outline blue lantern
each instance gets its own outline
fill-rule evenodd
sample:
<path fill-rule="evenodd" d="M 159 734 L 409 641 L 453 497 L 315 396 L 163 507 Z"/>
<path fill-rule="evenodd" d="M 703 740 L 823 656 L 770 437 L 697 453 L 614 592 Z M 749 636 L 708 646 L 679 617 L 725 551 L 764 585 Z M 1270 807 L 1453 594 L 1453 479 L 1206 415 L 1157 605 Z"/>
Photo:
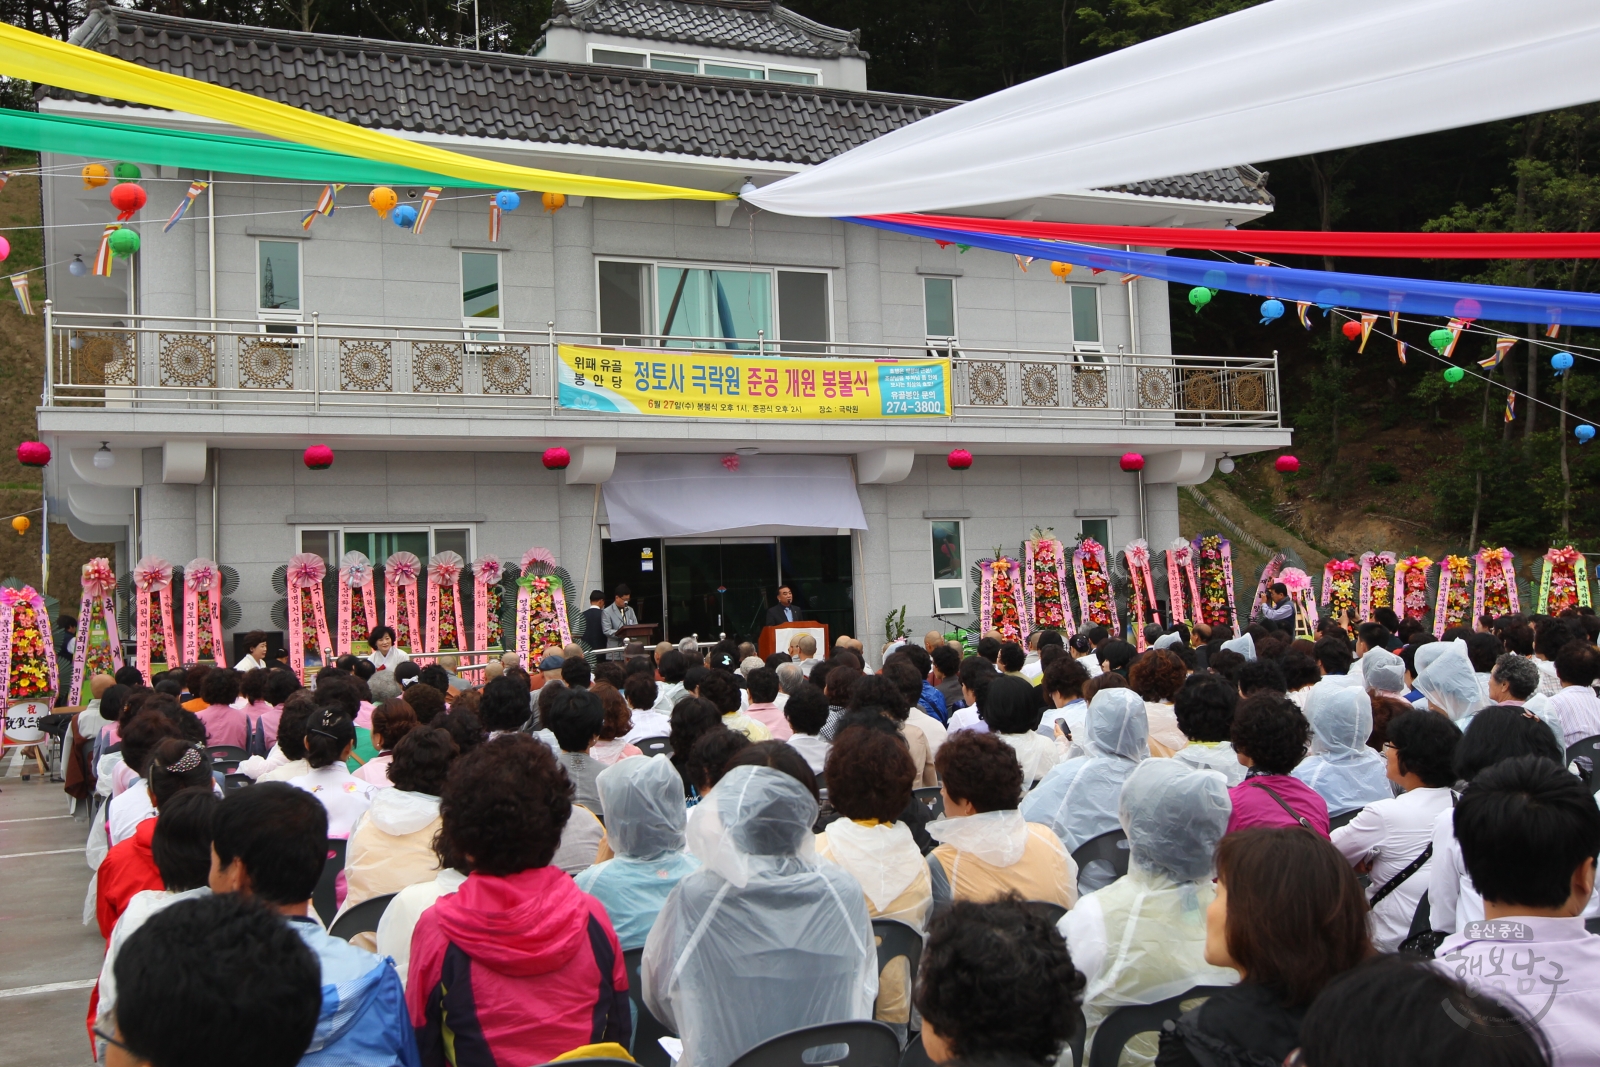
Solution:
<path fill-rule="evenodd" d="M 1550 363 L 1557 377 L 1574 367 L 1575 360 L 1572 354 L 1562 351 L 1554 354 L 1551 358 Z"/>
<path fill-rule="evenodd" d="M 503 190 L 495 195 L 495 202 L 502 212 L 514 212 L 520 205 L 520 198 L 518 194 L 509 190 Z"/>
<path fill-rule="evenodd" d="M 396 207 L 391 214 L 391 219 L 397 227 L 404 229 L 410 229 L 415 222 L 418 214 L 417 209 L 409 204 L 403 204 Z"/>
<path fill-rule="evenodd" d="M 1340 303 L 1341 296 L 1340 291 L 1330 288 L 1317 291 L 1315 299 L 1317 304 L 1325 313 Z"/>
<path fill-rule="evenodd" d="M 1592 425 L 1585 423 L 1575 427 L 1574 433 L 1580 443 L 1585 444 L 1595 437 L 1596 432 L 1596 428 Z"/>
<path fill-rule="evenodd" d="M 1260 306 L 1261 324 L 1269 324 L 1283 316 L 1285 308 L 1282 302 L 1276 299 L 1267 299 Z"/>
<path fill-rule="evenodd" d="M 1216 269 L 1205 271 L 1202 282 L 1205 286 L 1213 290 L 1219 290 L 1225 288 L 1227 280 L 1226 272 Z"/>

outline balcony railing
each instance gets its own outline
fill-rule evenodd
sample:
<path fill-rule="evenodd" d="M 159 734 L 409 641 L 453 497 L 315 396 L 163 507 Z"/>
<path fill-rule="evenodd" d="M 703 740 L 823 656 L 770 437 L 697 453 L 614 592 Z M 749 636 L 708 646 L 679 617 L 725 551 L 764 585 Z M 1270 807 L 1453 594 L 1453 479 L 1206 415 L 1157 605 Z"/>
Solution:
<path fill-rule="evenodd" d="M 954 418 L 962 420 L 1023 420 L 1073 423 L 1232 428 L 1280 426 L 1277 357 L 1213 357 L 1089 352 L 1025 347 L 977 347 L 950 340 L 916 345 L 782 342 L 760 338 L 745 343 L 719 338 L 646 338 L 505 329 L 476 333 L 460 329 L 324 322 L 315 315 L 300 323 L 54 312 L 45 306 L 47 369 L 44 402 L 49 407 L 152 411 L 216 411 L 294 414 L 514 417 L 563 415 L 557 399 L 557 346 L 566 343 L 645 349 L 736 351 L 740 354 L 817 359 L 948 359 Z M 577 417 L 593 419 L 593 411 L 573 411 Z"/>

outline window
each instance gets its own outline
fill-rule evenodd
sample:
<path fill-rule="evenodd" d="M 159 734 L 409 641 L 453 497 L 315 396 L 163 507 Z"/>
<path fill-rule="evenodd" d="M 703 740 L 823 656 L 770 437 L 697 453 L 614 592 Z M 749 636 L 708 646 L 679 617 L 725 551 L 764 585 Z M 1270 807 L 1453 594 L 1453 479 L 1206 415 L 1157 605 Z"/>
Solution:
<path fill-rule="evenodd" d="M 258 308 L 264 312 L 293 312 L 298 319 L 301 308 L 300 250 L 298 242 L 258 240 Z"/>
<path fill-rule="evenodd" d="M 454 551 L 469 563 L 472 559 L 470 540 L 471 529 L 460 528 L 456 529 L 444 529 L 436 528 L 433 532 L 433 546 L 435 554 L 447 551 Z"/>
<path fill-rule="evenodd" d="M 967 614 L 967 599 L 963 544 L 962 520 L 936 520 L 931 523 L 931 562 L 935 609 L 933 615 Z"/>
<path fill-rule="evenodd" d="M 503 322 L 500 301 L 499 257 L 498 253 L 461 252 L 462 323 L 469 328 L 480 326 L 499 328 Z M 469 340 L 496 341 L 500 339 L 499 333 L 471 332 Z"/>
<path fill-rule="evenodd" d="M 596 48 L 591 51 L 591 61 L 598 64 L 619 65 L 638 68 L 644 68 L 647 64 L 646 54 Z"/>
<path fill-rule="evenodd" d="M 601 335 L 607 344 L 654 344 L 656 337 L 713 339 L 677 342 L 675 347 L 702 346 L 754 350 L 758 339 L 803 342 L 785 346 L 786 350 L 817 351 L 831 339 L 830 286 L 827 272 L 760 269 L 745 270 L 612 261 L 597 263 Z"/>
<path fill-rule="evenodd" d="M 650 69 L 694 74 L 699 73 L 699 64 L 698 60 L 652 54 L 650 58 Z"/>
<path fill-rule="evenodd" d="M 820 81 L 817 72 L 811 71 L 788 70 L 768 67 L 767 72 L 768 80 L 782 83 L 808 85 L 816 85 Z"/>
<path fill-rule="evenodd" d="M 472 529 L 459 527 L 424 527 L 394 530 L 347 528 L 340 531 L 302 531 L 302 545 L 307 536 L 314 534 L 320 536 L 342 534 L 342 552 L 361 551 L 376 565 L 381 565 L 395 551 L 409 551 L 416 555 L 425 565 L 433 554 L 447 550 L 458 552 L 467 562 L 472 560 Z"/>
<path fill-rule="evenodd" d="M 1070 286 L 1074 346 L 1097 351 L 1101 348 L 1101 335 L 1099 317 L 1098 286 Z"/>
<path fill-rule="evenodd" d="M 820 85 L 820 70 L 774 67 L 757 62 L 743 62 L 675 54 L 653 53 L 595 46 L 590 49 L 591 63 L 624 66 L 634 68 L 749 80 L 763 80 L 796 85 Z"/>
<path fill-rule="evenodd" d="M 710 76 L 737 78 L 756 80 L 765 80 L 766 72 L 763 68 L 712 62 L 708 60 L 703 63 L 703 73 Z"/>
<path fill-rule="evenodd" d="M 956 334 L 954 279 L 946 277 L 924 277 L 924 296 L 926 337 L 930 340 L 942 340 L 955 338 Z"/>
<path fill-rule="evenodd" d="M 339 558 L 338 543 L 339 530 L 302 530 L 300 534 L 300 551 L 304 553 L 314 553 L 322 557 L 325 563 L 331 568 L 337 567 Z"/>
<path fill-rule="evenodd" d="M 1107 549 L 1108 556 L 1111 551 L 1109 541 L 1109 519 L 1105 518 L 1081 519 L 1080 534 L 1080 541 L 1086 538 L 1092 538 Z"/>

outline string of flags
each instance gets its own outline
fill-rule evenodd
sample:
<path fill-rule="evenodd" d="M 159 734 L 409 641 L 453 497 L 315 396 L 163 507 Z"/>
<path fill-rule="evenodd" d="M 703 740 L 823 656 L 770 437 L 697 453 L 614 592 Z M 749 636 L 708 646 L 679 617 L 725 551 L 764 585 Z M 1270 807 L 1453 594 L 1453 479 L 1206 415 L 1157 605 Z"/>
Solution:
<path fill-rule="evenodd" d="M 329 184 L 324 187 L 313 209 L 302 218 L 301 225 L 303 230 L 309 231 L 316 218 L 320 215 L 325 217 L 330 216 L 337 209 L 336 198 L 338 192 L 344 188 L 345 184 Z"/>

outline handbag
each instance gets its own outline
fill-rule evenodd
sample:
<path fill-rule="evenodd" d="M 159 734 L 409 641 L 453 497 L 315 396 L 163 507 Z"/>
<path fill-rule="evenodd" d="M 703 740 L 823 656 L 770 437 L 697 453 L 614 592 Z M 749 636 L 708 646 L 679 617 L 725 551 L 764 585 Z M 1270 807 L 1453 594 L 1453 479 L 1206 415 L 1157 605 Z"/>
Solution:
<path fill-rule="evenodd" d="M 1252 783 L 1264 790 L 1303 828 L 1316 832 L 1315 828 L 1309 820 L 1297 812 L 1274 790 L 1258 779 L 1254 779 Z"/>

